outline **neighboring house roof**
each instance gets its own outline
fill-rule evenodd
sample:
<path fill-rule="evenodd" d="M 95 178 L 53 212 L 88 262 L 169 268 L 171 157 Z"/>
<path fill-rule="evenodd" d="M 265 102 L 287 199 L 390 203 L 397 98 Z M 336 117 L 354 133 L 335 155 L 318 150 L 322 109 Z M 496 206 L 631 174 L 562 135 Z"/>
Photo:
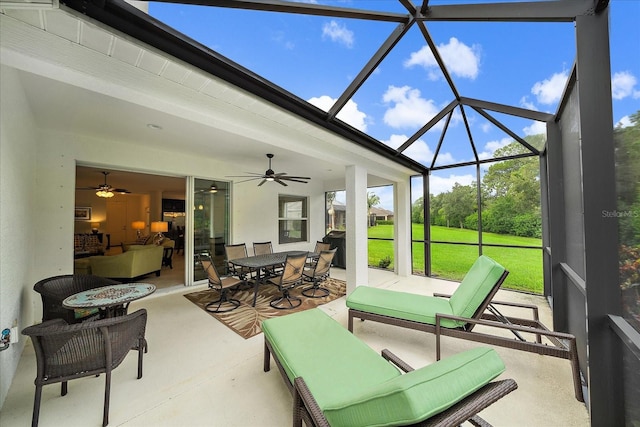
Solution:
<path fill-rule="evenodd" d="M 383 208 L 377 207 L 372 207 L 370 211 L 371 213 L 377 216 L 384 216 L 388 217 L 389 216 L 393 216 L 394 214 L 393 212 Z"/>

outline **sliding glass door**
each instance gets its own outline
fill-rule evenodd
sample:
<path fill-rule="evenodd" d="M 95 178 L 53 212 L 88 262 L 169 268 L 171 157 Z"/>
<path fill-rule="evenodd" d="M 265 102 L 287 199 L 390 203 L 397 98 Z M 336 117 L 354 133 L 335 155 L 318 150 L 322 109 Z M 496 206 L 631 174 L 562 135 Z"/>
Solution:
<path fill-rule="evenodd" d="M 205 279 L 207 277 L 200 263 L 201 256 L 211 257 L 221 275 L 226 273 L 224 261 L 225 257 L 224 246 L 229 241 L 230 213 L 229 192 L 230 186 L 227 182 L 195 178 L 194 181 L 192 198 L 193 202 L 193 242 L 194 282 Z"/>

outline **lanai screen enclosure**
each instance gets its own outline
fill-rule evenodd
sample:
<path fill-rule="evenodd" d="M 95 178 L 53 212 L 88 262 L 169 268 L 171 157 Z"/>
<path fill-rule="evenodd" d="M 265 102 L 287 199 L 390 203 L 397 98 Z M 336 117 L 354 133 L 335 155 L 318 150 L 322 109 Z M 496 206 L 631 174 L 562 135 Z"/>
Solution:
<path fill-rule="evenodd" d="M 149 15 L 120 0 L 65 0 L 61 4 L 154 47 L 334 133 L 357 145 L 391 158 L 414 171 L 425 201 L 429 200 L 431 177 L 439 171 L 456 168 L 470 168 L 476 176 L 478 207 L 481 203 L 480 178 L 484 167 L 493 162 L 538 156 L 540 172 L 544 292 L 552 304 L 555 330 L 576 334 L 592 423 L 596 425 L 620 425 L 638 422 L 640 337 L 637 330 L 623 316 L 619 283 L 617 220 L 601 213 L 617 211 L 609 50 L 608 0 L 508 1 L 493 3 L 445 1 L 414 3 L 408 0 L 381 2 L 352 2 L 353 8 L 344 7 L 344 3 L 329 4 L 259 0 L 187 0 L 162 3 L 202 6 L 206 10 L 238 10 L 238 24 L 244 13 L 279 14 L 284 19 L 324 17 L 333 19 L 338 30 L 342 21 L 379 24 L 379 31 L 369 34 L 376 45 L 360 56 L 362 67 L 352 71 L 352 77 L 331 99 L 314 99 L 310 93 L 298 93 L 300 87 L 311 87 L 310 82 L 298 87 L 269 80 L 269 70 L 255 70 L 233 61 L 190 33 L 189 25 L 161 21 L 169 18 L 154 15 L 155 4 L 150 4 Z M 483 24 L 510 25 L 502 40 L 508 50 L 519 29 L 539 24 L 540 37 L 551 35 L 551 41 L 536 47 L 543 53 L 562 48 L 553 44 L 555 26 L 575 34 L 575 49 L 568 60 L 574 62 L 554 114 L 508 103 L 500 86 L 478 91 L 469 87 L 457 63 L 461 50 L 452 56 L 446 46 L 457 45 L 450 39 L 444 41 L 448 26 L 469 26 L 481 32 Z M 379 71 L 401 61 L 394 52 L 412 44 L 416 53 L 403 65 L 427 67 L 432 78 L 392 87 L 385 94 L 388 101 L 397 103 L 396 116 L 384 116 L 390 121 L 410 117 L 412 110 L 399 100 L 421 100 L 415 88 L 439 93 L 439 102 L 433 104 L 433 112 L 407 124 L 402 134 L 382 134 L 378 127 L 355 120 L 348 113 L 355 105 L 367 102 Z M 486 154 L 475 131 L 474 121 L 482 121 L 518 145 L 518 152 L 496 158 Z M 431 240 L 426 226 L 423 239 L 425 273 L 430 274 Z M 535 128 L 546 137 L 534 143 L 522 133 L 523 124 Z M 517 78 L 518 64 L 504 65 L 505 79 Z M 455 159 L 446 155 L 455 146 L 465 146 L 467 155 Z M 482 253 L 482 209 L 478 209 L 478 251 Z M 320 65 L 329 73 L 333 65 L 330 59 Z M 430 211 L 426 201 L 423 213 L 427 225 Z M 216 26 L 216 13 L 211 14 L 211 27 Z M 331 25 L 327 30 L 327 38 L 333 35 Z"/>

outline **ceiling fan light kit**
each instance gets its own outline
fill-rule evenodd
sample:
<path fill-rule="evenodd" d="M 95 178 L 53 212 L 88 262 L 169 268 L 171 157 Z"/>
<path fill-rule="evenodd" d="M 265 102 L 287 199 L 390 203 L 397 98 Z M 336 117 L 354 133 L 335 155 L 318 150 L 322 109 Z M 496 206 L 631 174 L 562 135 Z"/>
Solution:
<path fill-rule="evenodd" d="M 288 176 L 286 172 L 276 173 L 272 170 L 271 163 L 271 159 L 275 156 L 272 154 L 265 154 L 269 160 L 269 165 L 267 170 L 262 174 L 250 172 L 245 172 L 251 175 L 237 176 L 226 176 L 232 178 L 249 178 L 238 182 L 239 183 L 261 179 L 262 181 L 257 185 L 260 186 L 267 182 L 276 182 L 281 185 L 286 186 L 289 185 L 283 181 L 297 182 L 306 184 L 311 179 L 310 177 L 294 176 Z"/>
<path fill-rule="evenodd" d="M 104 183 L 99 185 L 95 187 L 91 187 L 77 188 L 79 190 L 92 190 L 96 191 L 96 196 L 103 198 L 109 198 L 114 197 L 115 193 L 124 194 L 130 194 L 130 190 L 115 188 L 107 184 L 107 175 L 109 175 L 109 172 L 103 171 L 102 173 L 104 176 Z"/>

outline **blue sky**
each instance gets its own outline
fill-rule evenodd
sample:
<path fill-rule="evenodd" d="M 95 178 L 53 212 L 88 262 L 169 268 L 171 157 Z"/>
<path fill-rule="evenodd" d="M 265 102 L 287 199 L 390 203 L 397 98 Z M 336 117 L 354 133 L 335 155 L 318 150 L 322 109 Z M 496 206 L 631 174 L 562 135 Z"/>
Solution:
<path fill-rule="evenodd" d="M 396 26 L 392 23 L 330 18 L 163 3 L 149 3 L 149 14 L 318 107 L 328 110 Z M 573 23 L 458 23 L 430 22 L 427 27 L 461 95 L 541 111 L 554 113 L 575 58 L 575 39 Z M 453 99 L 453 95 L 434 62 L 418 26 L 413 26 L 338 115 L 340 119 L 395 148 L 401 144 Z M 610 38 L 614 123 L 629 124 L 628 116 L 640 109 L 640 0 L 611 0 L 610 5 Z M 469 108 L 465 110 L 480 157 L 491 157 L 494 151 L 512 141 L 510 137 Z M 436 163 L 443 164 L 470 160 L 472 156 L 469 140 L 458 109 L 454 115 Z M 405 154 L 427 165 L 431 163 L 443 127 L 441 123 L 411 146 Z M 475 179 L 474 168 L 459 168 L 434 173 L 431 186 L 432 193 L 447 191 L 456 182 L 468 184 Z M 407 13 L 397 0 L 317 1 L 333 6 Z M 545 129 L 541 123 L 493 114 L 520 136 L 542 133 Z M 373 189 L 380 196 L 382 207 L 393 209 L 391 190 Z"/>

